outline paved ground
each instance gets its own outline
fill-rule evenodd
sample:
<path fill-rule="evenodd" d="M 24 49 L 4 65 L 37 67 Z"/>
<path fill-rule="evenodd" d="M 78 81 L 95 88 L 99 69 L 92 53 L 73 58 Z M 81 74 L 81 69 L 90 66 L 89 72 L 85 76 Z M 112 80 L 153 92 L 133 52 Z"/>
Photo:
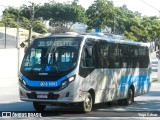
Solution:
<path fill-rule="evenodd" d="M 77 113 L 73 114 L 70 112 L 66 112 L 66 113 L 59 107 L 47 107 L 47 112 L 42 114 L 45 116 L 45 119 L 64 119 L 68 118 L 73 120 L 76 119 L 97 119 L 95 120 L 102 119 L 113 119 L 120 120 L 118 119 L 125 120 L 129 119 L 132 120 L 145 119 L 143 120 L 149 119 L 147 120 L 155 119 L 159 120 L 160 118 L 158 117 L 152 118 L 154 117 L 145 118 L 147 117 L 137 117 L 141 115 L 145 115 L 144 111 L 148 113 L 156 114 L 157 111 L 160 116 L 160 88 L 159 90 L 160 83 L 152 83 L 152 88 L 150 92 L 141 96 L 135 98 L 135 102 L 133 105 L 129 106 L 119 106 L 115 103 L 110 106 L 109 106 L 105 104 L 97 105 L 95 109 L 90 113 L 84 114 Z M 23 102 L 19 100 L 18 89 L 18 79 L 15 75 L 15 77 L 7 77 L 2 75 L 3 77 L 0 76 L 0 95 L 1 93 L 0 102 L 0 111 L 4 110 L 5 111 L 28 111 L 33 112 L 34 110 L 32 103 L 28 102 Z M 155 53 L 153 53 L 151 62 L 152 68 L 152 74 L 153 78 L 157 79 L 157 70 L 158 60 L 155 56 Z M 13 58 L 9 59 L 12 61 Z M 70 111 L 70 108 L 66 108 L 69 109 Z M 130 116 L 129 118 L 127 117 Z"/>
<path fill-rule="evenodd" d="M 49 106 L 46 108 L 46 112 L 41 113 L 44 118 L 45 116 L 45 119 L 68 119 L 66 118 L 73 119 L 80 119 L 78 120 L 85 119 L 97 119 L 95 120 L 102 119 L 120 119 L 124 120 L 122 119 L 128 120 L 126 119 L 136 120 L 143 119 L 147 119 L 152 120 L 154 116 L 146 117 L 144 116 L 148 114 L 151 115 L 155 115 L 159 116 L 154 118 L 156 119 L 160 118 L 160 88 L 159 90 L 160 83 L 152 83 L 152 86 L 150 92 L 141 96 L 135 98 L 135 103 L 129 106 L 120 106 L 115 102 L 113 102 L 110 107 L 106 104 L 100 104 L 96 105 L 92 112 L 84 114 L 85 113 L 74 112 L 79 108 L 69 107 L 63 107 L 61 110 L 61 107 Z M 31 102 L 23 102 L 19 100 L 18 89 L 18 84 L 13 83 L 7 85 L 7 84 L 3 86 L 0 86 L 0 95 L 1 93 L 0 102 L 0 112 L 7 111 L 17 112 L 16 111 L 23 113 L 27 112 L 31 113 L 35 112 Z M 17 79 L 13 79 L 14 82 Z"/>

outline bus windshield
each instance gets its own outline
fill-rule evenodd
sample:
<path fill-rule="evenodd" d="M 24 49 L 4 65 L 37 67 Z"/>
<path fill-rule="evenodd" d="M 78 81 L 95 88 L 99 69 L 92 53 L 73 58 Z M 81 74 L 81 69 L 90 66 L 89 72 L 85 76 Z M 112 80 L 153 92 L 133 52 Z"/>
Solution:
<path fill-rule="evenodd" d="M 81 40 L 77 37 L 67 38 L 69 37 L 59 38 L 55 38 L 51 37 L 53 38 L 42 38 L 36 39 L 28 50 L 24 58 L 22 63 L 21 70 L 24 72 L 47 72 L 57 72 L 55 73 L 61 72 L 65 72 L 73 70 L 76 67 L 77 63 L 78 53 L 80 45 Z"/>

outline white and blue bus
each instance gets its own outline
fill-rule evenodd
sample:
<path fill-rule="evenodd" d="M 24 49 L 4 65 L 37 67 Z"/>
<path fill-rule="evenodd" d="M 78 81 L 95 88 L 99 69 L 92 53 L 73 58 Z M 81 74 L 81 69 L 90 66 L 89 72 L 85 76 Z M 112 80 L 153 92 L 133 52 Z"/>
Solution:
<path fill-rule="evenodd" d="M 19 82 L 19 89 L 20 99 L 23 101 L 28 101 L 33 102 L 34 110 L 44 110 L 47 105 L 52 105 L 61 104 L 61 105 L 78 103 L 82 111 L 87 112 L 91 111 L 94 104 L 106 102 L 113 101 L 117 100 L 119 104 L 124 104 L 128 105 L 134 102 L 134 97 L 138 96 L 149 91 L 151 84 L 150 79 L 151 81 L 150 75 L 151 71 L 150 66 L 150 59 L 149 50 L 147 46 L 142 43 L 124 40 L 114 39 L 108 37 L 104 35 L 100 35 L 96 34 L 92 35 L 86 35 L 70 34 L 64 33 L 66 34 L 53 35 L 41 38 L 35 39 L 31 45 L 27 50 L 23 59 L 20 71 Z"/>

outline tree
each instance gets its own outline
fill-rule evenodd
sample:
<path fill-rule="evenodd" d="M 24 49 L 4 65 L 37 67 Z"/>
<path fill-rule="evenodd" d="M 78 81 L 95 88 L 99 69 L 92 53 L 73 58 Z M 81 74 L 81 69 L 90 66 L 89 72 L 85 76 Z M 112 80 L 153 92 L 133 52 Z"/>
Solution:
<path fill-rule="evenodd" d="M 88 19 L 87 23 L 88 27 L 88 29 L 96 29 L 94 28 L 104 29 L 107 27 L 105 26 L 111 27 L 114 20 L 114 13 L 113 15 L 114 10 L 113 12 L 114 7 L 113 2 L 108 0 L 96 0 L 87 10 L 86 12 Z"/>
<path fill-rule="evenodd" d="M 5 25 L 3 21 L 0 21 L 0 27 L 4 27 Z"/>
<path fill-rule="evenodd" d="M 2 23 L 6 22 L 7 24 L 7 26 L 12 27 L 17 27 L 17 19 L 19 16 L 19 26 L 25 29 L 29 29 L 30 21 L 31 17 L 30 17 L 31 15 L 30 14 L 29 7 L 24 5 L 20 7 L 22 8 L 21 9 L 17 9 L 12 7 L 6 8 L 3 12 L 3 18 L 1 22 Z M 37 15 L 34 19 L 33 24 L 33 29 L 34 31 L 39 33 L 43 33 L 47 32 L 47 28 L 46 27 L 38 16 Z M 37 10 L 37 7 L 36 8 Z M 3 27 L 3 24 L 2 25 Z"/>
<path fill-rule="evenodd" d="M 37 32 L 42 34 L 47 32 L 47 28 L 46 28 L 44 23 L 39 20 L 36 20 L 34 23 L 33 27 L 33 31 Z"/>
<path fill-rule="evenodd" d="M 70 30 L 70 29 L 74 23 L 75 24 L 76 22 L 80 22 L 84 23 L 86 18 L 85 14 L 85 10 L 80 4 L 79 6 L 75 0 L 72 4 L 57 3 L 53 2 L 52 4 L 48 3 L 45 3 L 44 6 L 41 6 L 39 11 L 38 12 L 39 17 L 42 17 L 43 20 L 49 20 L 50 22 L 50 24 L 49 25 L 54 28 L 54 31 L 60 32 L 64 32 Z"/>
<path fill-rule="evenodd" d="M 72 5 L 78 5 L 79 0 L 73 0 Z"/>
<path fill-rule="evenodd" d="M 3 11 L 2 22 L 6 24 L 6 26 L 11 27 L 17 27 L 17 19 L 18 15 L 17 12 L 18 14 L 18 9 L 12 8 L 14 7 L 10 7 L 8 8 L 7 8 Z"/>
<path fill-rule="evenodd" d="M 30 41 L 32 37 L 32 33 L 33 27 L 35 20 L 35 15 L 36 9 L 35 11 L 36 4 L 32 2 L 30 2 L 31 4 L 31 6 L 26 7 L 22 7 L 26 10 L 24 11 L 28 11 L 25 9 L 27 8 L 30 12 L 29 18 L 30 16 L 29 20 L 29 24 L 28 25 L 29 29 L 28 42 L 28 47 L 30 45 Z M 27 15 L 27 14 L 26 13 L 26 15 Z"/>

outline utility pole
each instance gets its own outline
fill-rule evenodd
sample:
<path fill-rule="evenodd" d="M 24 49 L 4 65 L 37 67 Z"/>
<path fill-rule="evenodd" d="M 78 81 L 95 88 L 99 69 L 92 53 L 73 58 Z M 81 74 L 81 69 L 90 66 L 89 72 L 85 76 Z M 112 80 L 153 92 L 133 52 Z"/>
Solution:
<path fill-rule="evenodd" d="M 6 40 L 7 37 L 7 24 L 5 20 L 5 49 L 6 47 L 7 38 Z"/>
<path fill-rule="evenodd" d="M 18 59 L 17 57 L 18 60 L 18 62 L 17 65 L 18 63 L 17 68 L 17 75 L 19 78 L 19 74 L 20 62 L 20 52 L 19 39 L 19 18 L 20 16 L 19 15 L 20 11 L 18 11 L 17 22 L 17 31 L 16 40 L 16 44 L 18 55 Z"/>
<path fill-rule="evenodd" d="M 31 5 L 31 10 L 30 11 L 31 17 L 29 27 L 29 33 L 28 42 L 28 46 L 30 46 L 30 41 L 32 37 L 33 24 L 34 20 L 35 10 L 35 3 L 31 2 L 30 1 Z"/>

